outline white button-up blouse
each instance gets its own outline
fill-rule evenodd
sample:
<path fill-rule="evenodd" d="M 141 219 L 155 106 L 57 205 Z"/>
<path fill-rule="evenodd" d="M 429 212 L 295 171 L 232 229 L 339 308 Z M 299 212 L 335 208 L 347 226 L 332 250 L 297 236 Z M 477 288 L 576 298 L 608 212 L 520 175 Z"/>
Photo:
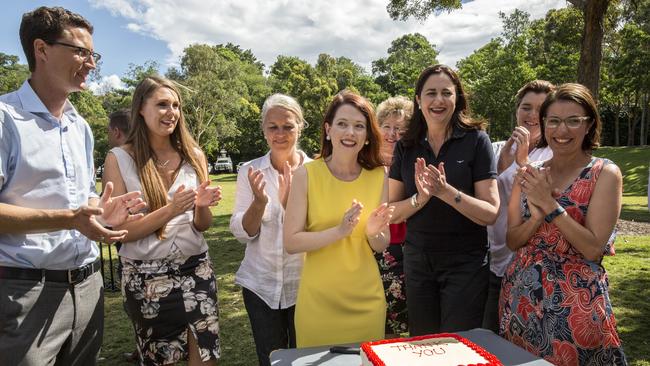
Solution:
<path fill-rule="evenodd" d="M 246 163 L 240 168 L 237 179 L 235 201 L 230 223 L 230 230 L 238 241 L 246 244 L 245 255 L 235 277 L 235 283 L 253 292 L 259 297 L 272 309 L 285 309 L 295 305 L 299 281 L 303 263 L 304 254 L 288 254 L 283 248 L 283 233 L 284 209 L 278 197 L 278 179 L 279 173 L 271 164 L 270 153 Z M 247 173 L 250 166 L 263 172 L 266 184 L 265 189 L 269 199 L 264 212 L 259 232 L 254 236 L 249 236 L 243 227 L 242 222 L 243 216 L 253 201 L 254 196 L 249 183 Z M 311 160 L 304 152 L 298 151 L 302 158 L 303 164 Z"/>

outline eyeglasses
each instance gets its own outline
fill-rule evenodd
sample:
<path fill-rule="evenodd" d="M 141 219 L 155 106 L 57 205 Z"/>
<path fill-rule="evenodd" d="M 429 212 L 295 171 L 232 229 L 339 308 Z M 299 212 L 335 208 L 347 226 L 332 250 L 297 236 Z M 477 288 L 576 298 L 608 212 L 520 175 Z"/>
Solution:
<path fill-rule="evenodd" d="M 74 49 L 76 54 L 80 57 L 84 59 L 84 61 L 88 61 L 92 57 L 95 63 L 101 59 L 101 55 L 86 48 L 70 44 L 63 42 L 56 41 L 52 42 L 48 42 L 49 44 L 54 45 L 59 45 Z"/>
<path fill-rule="evenodd" d="M 381 128 L 383 132 L 388 134 L 389 133 L 394 132 L 396 135 L 401 136 L 405 134 L 406 133 L 406 129 L 398 127 L 392 127 L 388 125 L 383 125 L 379 128 Z"/>
<path fill-rule="evenodd" d="M 547 129 L 551 129 L 558 128 L 563 121 L 568 129 L 576 129 L 581 126 L 583 121 L 588 121 L 592 118 L 588 116 L 582 116 L 580 117 L 570 117 L 563 119 L 556 117 L 546 117 L 542 120 L 544 120 L 544 124 Z"/>

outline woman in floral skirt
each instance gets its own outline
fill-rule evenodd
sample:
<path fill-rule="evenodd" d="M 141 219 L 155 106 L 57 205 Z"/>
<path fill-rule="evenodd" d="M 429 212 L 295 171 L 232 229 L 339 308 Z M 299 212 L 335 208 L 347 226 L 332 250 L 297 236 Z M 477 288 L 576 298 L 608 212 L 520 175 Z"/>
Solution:
<path fill-rule="evenodd" d="M 189 365 L 215 365 L 220 355 L 220 347 L 216 281 L 207 251 L 208 247 L 202 233 L 210 227 L 212 220 L 210 206 L 216 205 L 221 197 L 220 187 L 210 187 L 205 157 L 187 129 L 181 107 L 180 94 L 172 81 L 151 75 L 138 84 L 133 95 L 131 129 L 125 145 L 111 149 L 105 163 L 105 177 L 114 183 L 114 196 L 133 191 L 142 191 L 149 208 L 144 217 L 139 221 L 122 225 L 119 229 L 125 229 L 129 232 L 119 252 L 122 262 L 123 294 L 137 335 L 137 346 L 142 365 L 170 365 L 187 358 Z"/>

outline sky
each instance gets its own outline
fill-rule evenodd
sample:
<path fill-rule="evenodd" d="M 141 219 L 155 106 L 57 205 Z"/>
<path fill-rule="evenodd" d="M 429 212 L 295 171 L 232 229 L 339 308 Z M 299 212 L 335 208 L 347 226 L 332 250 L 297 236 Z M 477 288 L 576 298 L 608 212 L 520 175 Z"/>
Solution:
<path fill-rule="evenodd" d="M 93 37 L 95 51 L 102 54 L 101 79 L 90 84 L 94 91 L 121 86 L 120 78 L 129 68 L 130 64 L 141 65 L 150 60 L 156 61 L 161 67 L 161 72 L 178 64 L 184 48 L 192 43 L 223 44 L 230 42 L 252 50 L 253 54 L 268 67 L 273 64 L 279 55 L 297 56 L 313 64 L 320 53 L 347 57 L 370 71 L 372 61 L 386 56 L 391 41 L 405 34 L 418 32 L 424 35 L 439 51 L 438 61 L 452 66 L 502 32 L 502 25 L 498 15 L 500 11 L 508 14 L 516 8 L 528 12 L 532 19 L 542 18 L 549 9 L 566 7 L 566 0 L 464 0 L 462 9 L 430 16 L 426 21 L 392 21 L 386 10 L 387 0 L 110 0 L 69 0 L 55 1 L 12 0 L 3 2 L 3 11 L 0 15 L 0 52 L 19 56 L 22 64 L 26 62 L 19 40 L 18 31 L 22 14 L 41 6 L 62 6 L 80 14 L 90 21 L 95 29 Z"/>

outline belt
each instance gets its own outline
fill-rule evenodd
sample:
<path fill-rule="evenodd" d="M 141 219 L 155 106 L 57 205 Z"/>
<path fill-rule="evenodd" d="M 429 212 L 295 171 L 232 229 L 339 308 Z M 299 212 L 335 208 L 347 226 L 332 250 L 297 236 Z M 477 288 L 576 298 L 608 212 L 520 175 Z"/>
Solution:
<path fill-rule="evenodd" d="M 28 268 L 8 267 L 0 266 L 0 278 L 6 279 L 29 280 L 34 280 L 48 282 L 60 282 L 72 285 L 82 282 L 96 272 L 101 268 L 101 264 L 100 259 L 94 262 L 76 269 L 64 270 L 32 269 Z"/>

